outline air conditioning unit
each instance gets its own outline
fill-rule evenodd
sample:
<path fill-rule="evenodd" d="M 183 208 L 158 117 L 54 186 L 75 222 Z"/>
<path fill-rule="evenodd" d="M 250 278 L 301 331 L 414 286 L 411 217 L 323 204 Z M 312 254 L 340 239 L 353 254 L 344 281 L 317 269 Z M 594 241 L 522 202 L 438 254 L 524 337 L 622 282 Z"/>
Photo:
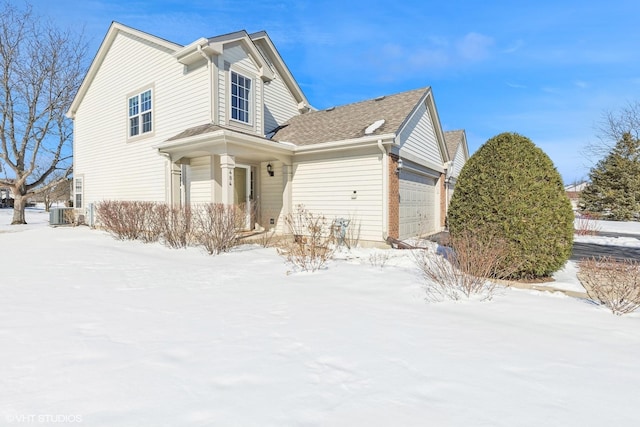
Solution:
<path fill-rule="evenodd" d="M 73 208 L 50 208 L 50 217 L 49 221 L 51 226 L 56 226 L 69 224 L 68 220 L 67 222 L 68 217 L 66 214 L 67 211 L 73 210 Z"/>

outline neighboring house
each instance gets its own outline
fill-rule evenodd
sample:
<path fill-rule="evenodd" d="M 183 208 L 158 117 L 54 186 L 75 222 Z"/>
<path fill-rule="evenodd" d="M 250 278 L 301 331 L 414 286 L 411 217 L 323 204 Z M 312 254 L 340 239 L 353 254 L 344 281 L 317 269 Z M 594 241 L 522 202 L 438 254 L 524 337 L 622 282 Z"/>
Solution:
<path fill-rule="evenodd" d="M 7 187 L 0 187 L 0 208 L 13 207 L 13 203 L 14 199 L 13 196 L 12 189 Z"/>
<path fill-rule="evenodd" d="M 448 204 L 451 199 L 455 185 L 463 166 L 469 158 L 469 154 L 465 130 L 456 130 L 454 131 L 445 131 L 444 136 L 449 157 L 451 163 L 447 169 L 446 186 L 447 193 L 445 206 L 448 206 Z"/>
<path fill-rule="evenodd" d="M 113 22 L 67 115 L 74 119 L 74 206 L 84 212 L 91 204 L 108 199 L 162 201 L 178 204 L 213 202 L 248 205 L 245 228 L 272 228 L 285 233 L 283 217 L 300 205 L 329 218 L 350 218 L 352 226 L 359 226 L 361 240 L 379 242 L 389 237 L 402 238 L 441 230 L 446 211 L 447 193 L 468 154 L 464 133 L 455 150 L 450 149 L 443 133 L 430 87 L 315 112 L 265 32 L 250 34 L 242 31 L 212 38 L 201 38 L 185 47 Z"/>
<path fill-rule="evenodd" d="M 572 204 L 574 210 L 578 208 L 579 201 L 582 193 L 588 184 L 585 180 L 584 182 L 570 184 L 565 186 L 565 191 Z"/>

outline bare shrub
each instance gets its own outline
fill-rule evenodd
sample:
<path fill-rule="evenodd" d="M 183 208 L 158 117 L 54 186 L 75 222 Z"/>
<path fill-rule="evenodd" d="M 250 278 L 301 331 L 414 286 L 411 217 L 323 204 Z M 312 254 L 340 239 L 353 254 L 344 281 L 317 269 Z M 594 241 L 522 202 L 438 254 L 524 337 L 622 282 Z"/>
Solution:
<path fill-rule="evenodd" d="M 138 238 L 146 243 L 156 242 L 161 238 L 163 230 L 163 226 L 161 223 L 161 219 L 159 215 L 159 207 L 164 204 L 151 202 L 138 202 L 137 209 L 141 212 L 142 218 L 141 229 Z"/>
<path fill-rule="evenodd" d="M 279 245 L 279 236 L 277 236 L 275 227 L 270 229 L 262 231 L 257 238 L 257 243 L 262 247 L 266 248 Z"/>
<path fill-rule="evenodd" d="M 434 301 L 440 301 L 444 299 L 450 299 L 457 300 L 463 297 L 469 298 L 473 295 L 477 295 L 485 299 L 490 299 L 493 295 L 496 284 L 489 279 L 501 279 L 507 277 L 519 267 L 511 267 L 507 270 L 503 265 L 508 253 L 506 246 L 502 240 L 495 237 L 490 233 L 478 232 L 465 232 L 458 236 L 450 238 L 449 247 L 440 247 L 437 253 L 427 249 L 414 251 L 416 262 L 427 282 L 427 299 Z"/>
<path fill-rule="evenodd" d="M 380 267 L 382 270 L 390 258 L 390 256 L 389 251 L 378 251 L 371 253 L 369 256 L 369 263 L 374 267 Z"/>
<path fill-rule="evenodd" d="M 601 257 L 597 259 L 593 258 L 580 261 L 579 266 L 578 278 L 592 301 L 604 305 L 617 315 L 630 313 L 640 307 L 640 262 L 636 260 L 618 260 L 608 257 Z"/>
<path fill-rule="evenodd" d="M 244 213 L 235 206 L 230 206 L 218 203 L 209 203 L 198 206 L 193 213 L 193 223 L 195 241 L 206 249 L 209 254 L 218 254 L 221 252 L 228 252 L 231 248 L 237 244 L 237 231 L 239 230 L 238 223 L 243 217 Z"/>
<path fill-rule="evenodd" d="M 575 221 L 575 233 L 581 236 L 590 236 L 597 235 L 601 229 L 601 228 L 597 221 L 597 218 L 591 214 L 586 213 L 577 217 Z"/>
<path fill-rule="evenodd" d="M 192 214 L 190 206 L 179 207 L 166 204 L 156 204 L 156 225 L 163 242 L 167 246 L 173 248 L 183 248 L 187 247 L 190 241 L 190 232 L 191 228 Z"/>
<path fill-rule="evenodd" d="M 78 225 L 77 224 L 75 211 L 72 209 L 67 209 L 63 211 L 64 219 L 64 223 L 67 224 L 71 224 L 74 226 Z"/>
<path fill-rule="evenodd" d="M 109 200 L 99 202 L 96 206 L 97 219 L 101 227 L 117 238 L 123 240 L 131 238 L 123 219 L 126 215 L 126 210 L 124 202 Z"/>
<path fill-rule="evenodd" d="M 335 248 L 332 244 L 333 238 L 331 227 L 331 222 L 321 215 L 315 215 L 306 209 L 302 205 L 298 205 L 295 213 L 287 215 L 284 220 L 289 230 L 293 236 L 293 240 L 289 241 L 279 252 L 285 256 L 287 260 L 295 266 L 303 271 L 316 271 L 324 266 L 328 260 L 332 258 Z"/>
<path fill-rule="evenodd" d="M 157 241 L 159 236 L 158 224 L 156 209 L 158 205 L 153 202 L 131 201 L 116 201 L 108 200 L 97 203 L 96 209 L 99 225 L 120 240 L 133 240 L 138 239 L 148 242 Z"/>

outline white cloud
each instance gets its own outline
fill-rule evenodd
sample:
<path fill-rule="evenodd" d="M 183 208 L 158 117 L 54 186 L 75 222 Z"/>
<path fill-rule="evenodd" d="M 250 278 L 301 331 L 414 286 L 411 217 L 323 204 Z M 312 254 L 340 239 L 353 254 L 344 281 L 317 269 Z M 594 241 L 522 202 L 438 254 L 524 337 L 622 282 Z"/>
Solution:
<path fill-rule="evenodd" d="M 505 49 L 504 48 L 503 53 L 509 53 L 507 54 L 513 53 L 521 49 L 525 44 L 523 40 L 519 39 L 517 40 L 516 40 L 510 45 Z"/>
<path fill-rule="evenodd" d="M 461 58 L 472 61 L 480 61 L 486 59 L 490 54 L 491 47 L 494 45 L 494 39 L 479 33 L 472 32 L 467 34 L 460 40 L 456 43 L 457 53 Z"/>

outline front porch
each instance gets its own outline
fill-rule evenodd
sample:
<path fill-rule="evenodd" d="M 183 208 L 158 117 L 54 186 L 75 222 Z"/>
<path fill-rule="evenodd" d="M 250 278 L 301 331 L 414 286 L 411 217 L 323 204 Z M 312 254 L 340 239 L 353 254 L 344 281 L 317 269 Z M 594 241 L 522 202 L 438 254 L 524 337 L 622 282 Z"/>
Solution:
<path fill-rule="evenodd" d="M 203 203 L 222 203 L 228 205 L 244 206 L 245 216 L 244 230 L 269 230 L 284 231 L 282 218 L 291 212 L 291 167 L 292 147 L 268 140 L 264 138 L 209 124 L 188 130 L 155 147 L 167 160 L 167 186 L 166 200 L 172 204 L 182 206 Z"/>

